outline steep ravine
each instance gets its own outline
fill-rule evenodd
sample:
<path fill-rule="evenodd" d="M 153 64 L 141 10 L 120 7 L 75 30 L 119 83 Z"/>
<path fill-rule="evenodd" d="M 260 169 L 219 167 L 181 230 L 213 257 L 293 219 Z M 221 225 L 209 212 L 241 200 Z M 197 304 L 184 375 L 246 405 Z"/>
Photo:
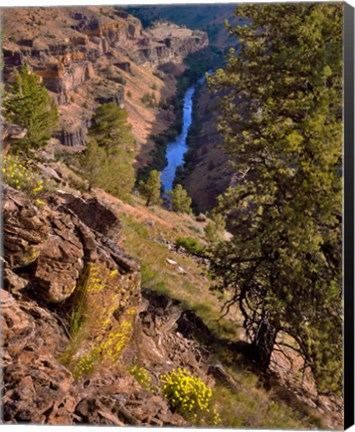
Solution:
<path fill-rule="evenodd" d="M 177 171 L 177 176 L 175 181 L 181 183 L 186 189 L 193 200 L 194 209 L 200 212 L 211 211 L 217 204 L 217 197 L 225 191 L 232 181 L 232 171 L 229 165 L 228 158 L 223 149 L 223 140 L 222 136 L 217 129 L 216 97 L 210 94 L 208 88 L 207 83 L 204 81 L 195 94 L 193 104 L 192 122 L 187 139 L 187 151 L 184 156 L 184 165 Z"/>
<path fill-rule="evenodd" d="M 26 64 L 42 78 L 59 108 L 60 126 L 48 148 L 41 151 L 42 163 L 33 162 L 34 171 L 53 183 L 41 201 L 37 202 L 25 193 L 5 185 L 2 190 L 4 242 L 3 266 L 4 286 L 1 290 L 2 362 L 3 371 L 2 394 L 3 421 L 7 423 L 175 426 L 191 426 L 193 422 L 179 414 L 162 394 L 161 375 L 181 366 L 213 388 L 217 408 L 222 416 L 221 426 L 299 428 L 338 427 L 340 415 L 332 401 L 318 401 L 313 392 L 289 393 L 284 397 L 281 377 L 276 377 L 276 385 L 268 383 L 273 390 L 264 389 L 264 379 L 254 370 L 250 347 L 239 331 L 238 314 L 219 320 L 222 299 L 209 290 L 208 262 L 175 246 L 177 237 L 193 237 L 204 243 L 206 220 L 198 221 L 191 215 L 174 213 L 160 207 L 146 208 L 142 199 L 133 193 L 127 203 L 97 188 L 87 192 L 84 180 L 77 175 L 70 154 L 66 153 L 66 164 L 58 160 L 51 146 L 56 145 L 82 149 L 93 112 L 98 105 L 110 101 L 126 106 L 136 139 L 141 146 L 137 163 L 143 165 L 149 162 L 149 135 L 160 132 L 172 123 L 172 109 L 149 108 L 141 102 L 142 94 L 154 92 L 158 101 L 174 97 L 176 78 L 186 66 L 181 63 L 188 53 L 199 51 L 209 43 L 205 33 L 164 24 L 144 31 L 139 20 L 122 11 L 109 7 L 70 8 L 38 8 L 18 9 L 13 16 L 5 10 L 5 79 L 11 83 L 13 67 Z M 215 119 L 210 109 L 214 103 L 203 86 L 198 96 L 192 124 L 195 140 L 184 182 L 200 210 L 210 209 L 217 195 L 231 178 L 220 174 L 228 161 L 219 148 Z M 15 139 L 23 135 L 24 130 L 15 125 L 5 125 L 3 135 Z M 131 372 L 135 366 L 144 370 L 150 380 L 148 387 Z M 81 191 L 73 178 L 80 179 Z M 168 64 L 163 73 L 158 66 Z"/>
<path fill-rule="evenodd" d="M 167 164 L 161 173 L 161 178 L 162 186 L 164 191 L 172 190 L 177 168 L 183 164 L 184 155 L 188 149 L 187 142 L 187 138 L 192 121 L 193 98 L 196 90 L 196 86 L 202 83 L 203 77 L 193 85 L 188 88 L 184 94 L 182 111 L 182 126 L 180 134 L 172 141 L 167 144 L 166 153 Z"/>

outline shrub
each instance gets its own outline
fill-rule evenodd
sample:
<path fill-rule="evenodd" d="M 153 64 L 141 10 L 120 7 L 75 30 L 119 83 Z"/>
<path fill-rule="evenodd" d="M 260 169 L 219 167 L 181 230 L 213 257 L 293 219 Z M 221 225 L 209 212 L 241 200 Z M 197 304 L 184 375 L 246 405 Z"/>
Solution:
<path fill-rule="evenodd" d="M 150 108 L 155 108 L 157 105 L 157 101 L 154 93 L 148 94 L 150 93 L 145 93 L 143 97 L 141 98 L 141 102 L 145 105 Z"/>
<path fill-rule="evenodd" d="M 9 155 L 4 157 L 2 170 L 4 183 L 16 189 L 25 192 L 37 205 L 43 205 L 46 203 L 41 199 L 45 193 L 50 191 L 51 187 L 51 183 L 47 180 L 45 180 L 31 167 L 25 165 L 18 156 L 13 156 Z"/>
<path fill-rule="evenodd" d="M 209 221 L 205 228 L 205 234 L 208 241 L 212 243 L 221 240 L 226 227 L 226 223 L 225 219 L 222 214 L 218 213 L 214 213 L 212 216 L 212 221 Z"/>
<path fill-rule="evenodd" d="M 203 255 L 205 249 L 203 245 L 196 239 L 189 237 L 186 238 L 182 237 L 177 238 L 177 239 L 175 243 L 177 247 L 182 247 L 186 249 L 189 252 L 194 255 L 199 255 L 197 256 Z"/>
<path fill-rule="evenodd" d="M 220 419 L 217 411 L 213 408 L 211 403 L 212 393 L 212 389 L 207 386 L 200 378 L 192 375 L 184 368 L 180 368 L 176 370 L 174 369 L 168 374 L 161 375 L 162 386 L 161 387 L 163 394 L 168 400 L 172 408 L 176 410 L 187 419 L 195 423 L 206 424 L 206 420 L 210 417 L 210 413 L 213 412 L 213 418 L 212 422 L 216 425 L 220 423 Z"/>
<path fill-rule="evenodd" d="M 146 369 L 137 365 L 133 365 L 129 370 L 130 373 L 136 380 L 141 386 L 144 389 L 150 391 L 152 390 L 151 383 L 151 378 Z"/>
<path fill-rule="evenodd" d="M 170 198 L 173 211 L 178 212 L 182 212 L 189 213 L 191 210 L 190 205 L 191 207 L 192 200 L 188 195 L 187 191 L 183 188 L 181 184 L 177 184 L 173 190 L 172 191 L 168 191 L 167 193 Z"/>

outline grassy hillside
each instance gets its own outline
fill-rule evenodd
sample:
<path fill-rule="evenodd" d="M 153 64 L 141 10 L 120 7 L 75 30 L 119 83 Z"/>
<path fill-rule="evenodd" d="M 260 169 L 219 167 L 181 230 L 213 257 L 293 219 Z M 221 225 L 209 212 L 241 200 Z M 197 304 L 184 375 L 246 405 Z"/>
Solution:
<path fill-rule="evenodd" d="M 277 387 L 265 388 L 257 375 L 253 373 L 243 357 L 228 349 L 228 342 L 239 340 L 243 336 L 240 316 L 234 309 L 223 320 L 219 321 L 221 307 L 226 297 L 218 297 L 209 290 L 212 282 L 208 277 L 208 268 L 192 255 L 171 250 L 172 245 L 178 237 L 193 237 L 202 243 L 206 242 L 203 230 L 206 222 L 197 222 L 193 216 L 171 212 L 157 206 L 146 208 L 141 198 L 133 195 L 130 203 L 124 202 L 98 189 L 96 193 L 99 199 L 107 202 L 114 208 L 122 222 L 122 240 L 120 244 L 129 254 L 138 259 L 141 265 L 142 287 L 150 289 L 180 301 L 183 308 L 195 311 L 214 335 L 215 339 L 211 362 L 221 363 L 238 388 L 237 392 L 231 390 L 228 385 L 217 384 L 214 393 L 214 400 L 225 427 L 234 427 L 308 429 L 322 428 L 322 422 L 316 412 L 294 398 L 286 402 L 282 393 Z"/>

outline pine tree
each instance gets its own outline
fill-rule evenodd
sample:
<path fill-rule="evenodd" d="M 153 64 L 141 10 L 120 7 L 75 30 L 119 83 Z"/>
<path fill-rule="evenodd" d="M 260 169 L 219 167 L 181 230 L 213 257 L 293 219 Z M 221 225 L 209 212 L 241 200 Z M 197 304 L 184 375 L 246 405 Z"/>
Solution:
<path fill-rule="evenodd" d="M 134 159 L 134 138 L 131 129 L 132 129 L 127 120 L 127 112 L 113 103 L 108 103 L 100 106 L 96 111 L 91 128 L 89 130 L 89 137 L 97 143 L 97 147 L 90 150 L 105 155 L 104 163 L 102 163 L 101 168 L 96 180 L 97 186 L 101 187 L 112 194 L 126 199 L 132 190 L 135 182 L 135 172 L 133 167 Z"/>
<path fill-rule="evenodd" d="M 103 175 L 104 170 L 105 172 L 105 166 L 107 163 L 107 159 L 106 154 L 103 148 L 99 147 L 95 139 L 90 139 L 86 148 L 80 158 L 80 164 L 84 174 L 89 183 L 89 190 L 93 187 L 97 187 L 102 185 Z"/>
<path fill-rule="evenodd" d="M 89 130 L 89 135 L 95 138 L 99 146 L 104 148 L 107 154 L 111 156 L 119 152 L 119 150 L 123 148 L 128 151 L 132 150 L 134 139 L 131 131 L 132 127 L 128 122 L 128 115 L 125 109 L 118 106 L 113 102 L 110 102 L 99 106 L 96 110 L 92 125 Z"/>
<path fill-rule="evenodd" d="M 189 213 L 191 210 L 191 205 L 192 201 L 187 192 L 182 186 L 181 184 L 177 184 L 173 190 L 168 192 L 168 194 L 171 200 L 172 208 L 175 212 L 182 212 Z"/>
<path fill-rule="evenodd" d="M 320 393 L 340 392 L 342 387 L 342 344 L 341 261 L 342 181 L 341 177 L 342 155 L 342 4 L 270 4 L 238 7 L 238 15 L 248 18 L 248 25 L 229 27 L 230 34 L 239 37 L 240 48 L 237 55 L 231 50 L 225 69 L 218 70 L 208 81 L 213 91 L 224 90 L 219 102 L 220 117 L 219 126 L 224 136 L 225 146 L 234 164 L 238 184 L 227 191 L 220 203 L 220 210 L 229 217 L 229 228 L 234 235 L 231 241 L 219 243 L 213 250 L 212 273 L 222 279 L 218 289 L 232 288 L 234 295 L 226 308 L 237 303 L 244 318 L 244 326 L 255 348 L 260 367 L 267 370 L 278 336 L 287 334 L 294 342 L 288 347 L 298 352 L 312 372 Z"/>
<path fill-rule="evenodd" d="M 161 197 L 160 199 L 161 189 L 160 172 L 156 170 L 151 170 L 149 176 L 146 182 L 140 180 L 139 186 L 139 190 L 142 195 L 146 198 L 146 206 L 155 205 L 161 205 Z"/>
<path fill-rule="evenodd" d="M 44 147 L 48 142 L 57 124 L 58 115 L 56 107 L 54 103 L 51 99 L 44 85 L 37 76 L 29 71 L 26 66 L 22 66 L 20 71 L 15 71 L 15 82 L 9 88 L 5 95 L 4 99 L 5 117 L 7 122 L 18 124 L 27 129 L 27 133 L 25 137 L 12 145 L 11 149 L 13 152 L 20 151 L 27 155 L 32 150 L 36 150 Z"/>

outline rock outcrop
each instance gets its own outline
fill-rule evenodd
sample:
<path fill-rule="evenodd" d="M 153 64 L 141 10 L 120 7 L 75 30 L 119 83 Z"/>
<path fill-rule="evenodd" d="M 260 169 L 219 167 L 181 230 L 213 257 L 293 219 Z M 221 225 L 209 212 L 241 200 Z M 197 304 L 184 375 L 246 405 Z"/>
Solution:
<path fill-rule="evenodd" d="M 27 133 L 27 129 L 15 124 L 5 123 L 5 119 L 0 115 L 1 133 L 1 140 L 3 145 L 2 149 L 5 156 L 7 154 L 12 143 L 25 137 Z"/>
<path fill-rule="evenodd" d="M 85 145 L 86 137 L 86 128 L 82 127 L 80 127 L 73 130 L 67 130 L 63 129 L 59 131 L 57 131 L 53 134 L 62 144 L 66 146 L 73 147 L 83 146 Z"/>
<path fill-rule="evenodd" d="M 3 370 L 4 374 L 3 409 L 5 423 L 76 424 L 185 426 L 186 422 L 179 414 L 173 413 L 158 389 L 149 391 L 141 387 L 129 372 L 129 366 L 138 363 L 144 366 L 150 375 L 153 389 L 159 384 L 159 375 L 177 367 L 185 367 L 194 373 L 207 378 L 207 356 L 203 354 L 197 342 L 192 339 L 191 320 L 176 302 L 148 291 L 141 293 L 139 265 L 117 245 L 121 225 L 113 210 L 92 196 L 76 197 L 68 193 L 58 192 L 50 197 L 44 208 L 39 208 L 23 193 L 6 186 L 3 190 L 4 235 L 4 286 L 0 294 L 3 343 Z"/>

